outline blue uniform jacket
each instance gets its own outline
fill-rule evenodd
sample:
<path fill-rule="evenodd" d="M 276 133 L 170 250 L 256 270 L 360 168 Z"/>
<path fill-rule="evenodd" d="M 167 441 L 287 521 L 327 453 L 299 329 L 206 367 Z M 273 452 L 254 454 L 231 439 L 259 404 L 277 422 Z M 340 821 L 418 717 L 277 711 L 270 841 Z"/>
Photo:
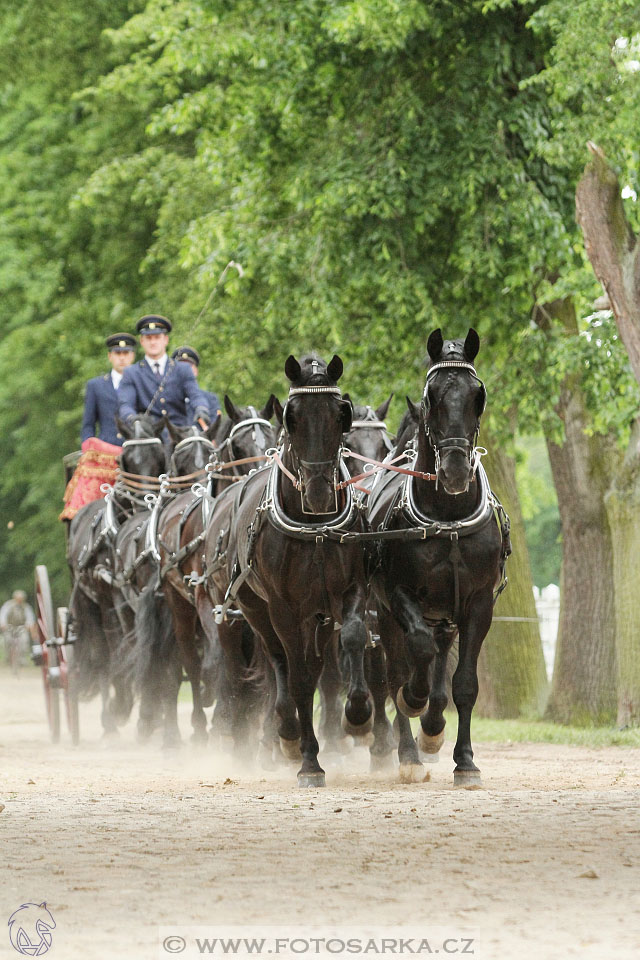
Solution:
<path fill-rule="evenodd" d="M 216 419 L 221 409 L 217 394 L 201 389 L 200 387 L 200 392 L 206 400 L 208 406 L 210 423 L 213 423 Z M 197 417 L 192 415 L 190 423 L 196 423 Z M 192 410 L 188 402 L 187 407 L 188 411 Z"/>
<path fill-rule="evenodd" d="M 126 368 L 118 392 L 119 416 L 123 419 L 144 413 L 157 392 L 149 413 L 158 418 L 164 415 L 174 424 L 183 426 L 192 424 L 195 410 L 195 419 L 203 416 L 210 420 L 208 403 L 198 386 L 190 365 L 168 359 L 162 386 L 159 391 L 159 382 L 145 359 Z"/>
<path fill-rule="evenodd" d="M 81 442 L 93 436 L 99 436 L 101 440 L 114 445 L 122 445 L 122 438 L 118 437 L 115 419 L 118 408 L 118 391 L 114 388 L 111 373 L 90 379 L 87 383 L 86 388 L 84 410 L 81 432 Z"/>

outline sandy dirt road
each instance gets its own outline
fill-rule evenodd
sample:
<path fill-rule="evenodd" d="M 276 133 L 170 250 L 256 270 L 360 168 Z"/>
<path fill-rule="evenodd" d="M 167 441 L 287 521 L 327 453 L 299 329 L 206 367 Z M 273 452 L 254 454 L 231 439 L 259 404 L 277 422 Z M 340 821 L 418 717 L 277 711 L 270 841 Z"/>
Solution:
<path fill-rule="evenodd" d="M 366 750 L 357 750 L 336 767 L 327 767 L 327 789 L 301 791 L 295 784 L 295 768 L 272 773 L 237 769 L 232 760 L 209 751 L 198 753 L 187 743 L 178 756 L 165 757 L 156 743 L 140 748 L 130 723 L 116 745 L 101 743 L 97 704 L 81 706 L 82 745 L 49 745 L 38 673 L 27 671 L 16 681 L 4 669 L 0 673 L 1 854 L 0 958 L 19 956 L 9 941 L 7 919 L 21 903 L 45 901 L 57 923 L 48 957 L 68 960 L 140 960 L 172 955 L 159 946 L 158 927 L 239 924 L 257 934 L 269 924 L 305 926 L 330 923 L 343 930 L 372 922 L 401 934 L 409 928 L 435 932 L 428 949 L 446 955 L 440 932 L 452 938 L 474 938 L 465 954 L 486 960 L 521 958 L 640 958 L 640 750 L 617 748 L 593 750 L 537 744 L 474 744 L 485 783 L 482 790 L 455 790 L 452 785 L 451 742 L 447 742 L 427 784 L 401 786 L 393 773 L 370 776 Z M 189 732 L 187 705 L 180 716 L 184 737 Z"/>

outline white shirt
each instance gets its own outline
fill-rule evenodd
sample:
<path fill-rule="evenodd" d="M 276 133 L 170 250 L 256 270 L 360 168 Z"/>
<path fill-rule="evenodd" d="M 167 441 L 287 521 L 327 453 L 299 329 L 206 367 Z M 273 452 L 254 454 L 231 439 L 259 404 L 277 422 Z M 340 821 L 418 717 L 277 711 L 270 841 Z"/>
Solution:
<path fill-rule="evenodd" d="M 123 376 L 123 374 L 118 372 L 113 368 L 111 372 L 111 377 L 113 385 L 115 390 L 117 390 L 119 386 Z"/>
<path fill-rule="evenodd" d="M 166 353 L 160 357 L 152 360 L 152 359 L 145 355 L 145 359 L 154 373 L 155 375 L 155 364 L 157 363 L 159 366 L 159 372 L 162 377 L 165 371 L 168 358 Z"/>

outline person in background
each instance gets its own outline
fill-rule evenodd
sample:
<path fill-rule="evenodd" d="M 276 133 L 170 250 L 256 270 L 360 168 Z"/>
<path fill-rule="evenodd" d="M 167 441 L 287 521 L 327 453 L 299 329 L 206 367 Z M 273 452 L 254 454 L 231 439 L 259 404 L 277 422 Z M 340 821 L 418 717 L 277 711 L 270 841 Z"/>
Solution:
<path fill-rule="evenodd" d="M 14 590 L 11 599 L 5 602 L 0 609 L 0 629 L 4 636 L 7 658 L 10 662 L 14 658 L 14 669 L 18 666 L 29 645 L 29 635 L 35 643 L 36 637 L 35 615 L 32 608 L 27 602 L 27 594 L 22 590 Z M 15 652 L 12 657 L 11 645 L 16 645 Z"/>
<path fill-rule="evenodd" d="M 122 446 L 122 438 L 119 436 L 115 420 L 118 408 L 118 398 L 117 394 L 125 369 L 134 362 L 136 342 L 134 335 L 126 333 L 115 333 L 106 338 L 105 342 L 108 349 L 108 357 L 112 368 L 110 372 L 89 380 L 86 387 L 84 410 L 81 432 L 81 443 L 92 437 L 97 437 L 105 443 Z"/>
<path fill-rule="evenodd" d="M 130 422 L 146 412 L 158 418 L 164 416 L 175 425 L 186 426 L 201 419 L 207 427 L 211 419 L 207 400 L 198 386 L 191 365 L 168 358 L 167 351 L 172 324 L 168 319 L 160 315 L 145 315 L 136 323 L 136 329 L 140 336 L 140 343 L 145 355 L 142 361 L 126 368 L 118 393 L 119 417 Z"/>
<path fill-rule="evenodd" d="M 193 348 L 187 345 L 176 348 L 172 354 L 172 359 L 178 362 L 189 363 L 197 380 L 198 377 L 201 359 L 199 353 Z M 208 404 L 210 421 L 213 422 L 221 413 L 220 403 L 217 395 L 213 393 L 200 388 L 202 394 L 206 399 Z M 195 424 L 196 420 L 195 414 L 191 422 Z"/>

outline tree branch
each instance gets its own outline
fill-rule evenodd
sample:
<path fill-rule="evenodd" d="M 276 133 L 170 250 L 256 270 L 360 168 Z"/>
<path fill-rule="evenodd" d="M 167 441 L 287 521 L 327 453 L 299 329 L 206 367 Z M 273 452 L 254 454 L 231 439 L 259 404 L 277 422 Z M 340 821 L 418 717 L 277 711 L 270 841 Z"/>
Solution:
<path fill-rule="evenodd" d="M 621 338 L 627 350 L 635 378 L 640 383 L 640 266 L 639 245 L 626 217 L 617 176 L 610 166 L 603 151 L 590 140 L 587 145 L 592 156 L 576 189 L 576 219 L 583 233 L 586 250 L 596 275 L 608 294 Z"/>

